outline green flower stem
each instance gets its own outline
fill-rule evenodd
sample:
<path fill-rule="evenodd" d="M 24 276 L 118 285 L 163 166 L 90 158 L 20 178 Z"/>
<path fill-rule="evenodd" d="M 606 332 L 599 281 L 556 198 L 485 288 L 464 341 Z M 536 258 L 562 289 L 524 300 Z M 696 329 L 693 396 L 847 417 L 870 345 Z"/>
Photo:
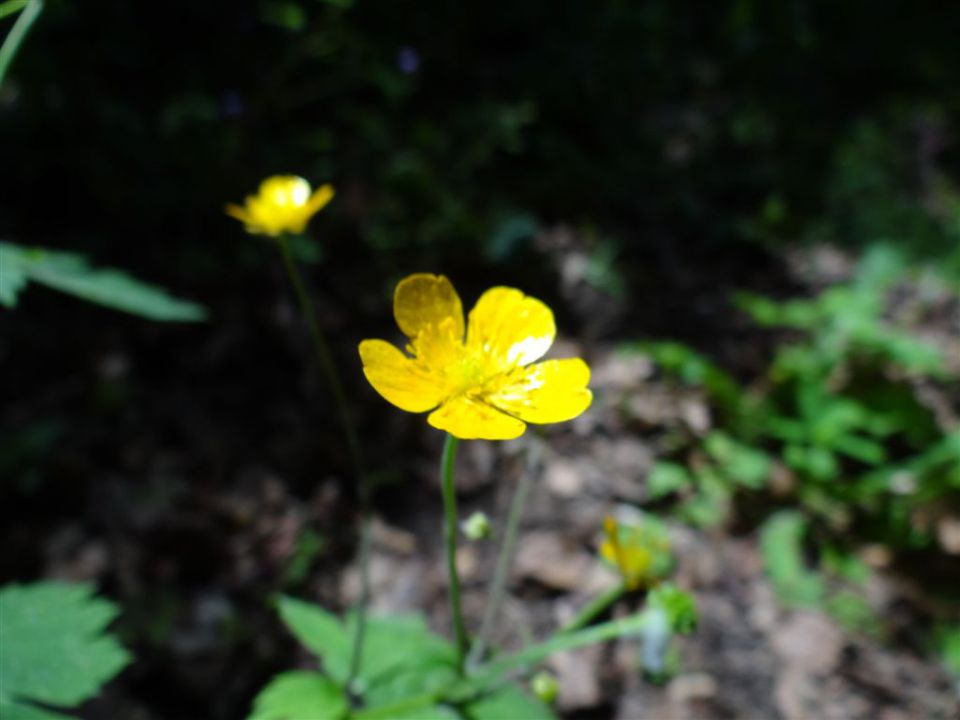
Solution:
<path fill-rule="evenodd" d="M 303 316 L 309 330 L 315 352 L 332 392 L 358 485 L 360 498 L 361 532 L 359 557 L 361 580 L 361 591 L 356 610 L 357 620 L 352 644 L 351 657 L 345 686 L 349 689 L 360 668 L 363 643 L 366 626 L 366 611 L 369 604 L 370 590 L 369 565 L 371 544 L 371 492 L 363 470 L 362 455 L 349 407 L 337 369 L 327 342 L 317 321 L 315 311 L 291 252 L 288 236 L 280 236 L 278 241 L 287 274 L 296 296 Z"/>
<path fill-rule="evenodd" d="M 448 433 L 443 449 L 441 467 L 442 490 L 445 514 L 444 531 L 448 577 L 450 606 L 455 633 L 455 643 L 457 654 L 457 670 L 463 676 L 465 657 L 468 645 L 468 639 L 462 615 L 460 584 L 456 563 L 458 521 L 454 475 L 454 466 L 459 440 Z"/>
<path fill-rule="evenodd" d="M 520 522 L 532 485 L 532 480 L 535 469 L 539 464 L 541 447 L 538 440 L 532 439 L 529 447 L 526 466 L 514 493 L 508 514 L 504 535 L 490 587 L 480 630 L 469 654 L 467 665 L 472 668 L 482 661 L 503 600 L 510 570 L 514 559 Z"/>
<path fill-rule="evenodd" d="M 29 30 L 40 14 L 43 8 L 43 0 L 29 0 L 20 13 L 10 31 L 0 47 L 0 87 L 1 87 L 11 64 Z"/>
<path fill-rule="evenodd" d="M 589 603 L 568 623 L 557 634 L 562 635 L 576 631 L 586 626 L 611 605 L 624 595 L 626 589 L 626 585 L 622 582 L 597 596 Z"/>

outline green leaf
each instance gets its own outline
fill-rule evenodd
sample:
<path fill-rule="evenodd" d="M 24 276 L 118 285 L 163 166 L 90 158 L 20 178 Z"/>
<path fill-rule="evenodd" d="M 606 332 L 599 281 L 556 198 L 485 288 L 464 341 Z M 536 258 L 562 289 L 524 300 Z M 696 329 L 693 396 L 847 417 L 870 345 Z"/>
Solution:
<path fill-rule="evenodd" d="M 648 607 L 662 609 L 666 614 L 670 628 L 674 632 L 684 635 L 692 633 L 698 625 L 699 617 L 696 602 L 693 596 L 670 583 L 664 583 L 650 592 L 648 600 Z"/>
<path fill-rule="evenodd" d="M 399 615 L 380 617 L 368 617 L 357 681 L 359 691 L 365 692 L 372 687 L 412 668 L 421 668 L 424 672 L 422 679 L 425 683 L 435 668 L 442 674 L 442 668 L 453 668 L 456 661 L 456 652 L 447 640 L 430 632 L 423 617 L 419 615 Z M 351 614 L 347 623 L 348 633 L 352 637 L 355 619 Z"/>
<path fill-rule="evenodd" d="M 27 285 L 29 278 L 22 263 L 16 262 L 6 245 L 0 243 L 0 304 L 8 308 L 15 308 L 19 292 Z"/>
<path fill-rule="evenodd" d="M 336 680 L 342 682 L 346 680 L 350 662 L 351 640 L 346 630 L 337 617 L 317 605 L 282 595 L 278 601 L 278 609 L 281 619 L 302 644 L 320 658 L 327 673 Z"/>
<path fill-rule="evenodd" d="M 654 464 L 647 478 L 647 492 L 650 499 L 655 500 L 677 491 L 682 490 L 692 485 L 693 479 L 685 468 L 679 464 L 663 461 L 659 461 Z"/>
<path fill-rule="evenodd" d="M 802 542 L 807 528 L 807 521 L 799 512 L 783 511 L 774 515 L 766 522 L 761 531 L 760 546 L 766 568 L 778 595 L 785 604 L 797 606 L 819 606 L 823 600 L 824 590 L 821 578 L 815 573 L 809 570 L 804 562 Z"/>
<path fill-rule="evenodd" d="M 72 706 L 95 696 L 103 685 L 129 663 L 130 655 L 104 629 L 119 612 L 113 603 L 94 597 L 93 586 L 41 581 L 31 585 L 9 585 L 0 590 L 0 644 L 3 650 L 3 662 L 0 666 L 0 694 L 7 703 L 18 703 L 25 700 L 66 707 Z"/>
<path fill-rule="evenodd" d="M 368 617 L 357 680 L 357 689 L 364 693 L 380 681 L 385 682 L 396 673 L 414 667 L 429 671 L 442 666 L 453 667 L 455 660 L 455 651 L 447 641 L 429 631 L 422 616 Z M 339 683 L 346 682 L 349 667 L 355 620 L 351 615 L 345 624 L 332 614 L 317 605 L 282 596 L 277 604 L 282 620 L 303 644 L 321 659 L 325 672 Z M 387 695 L 387 691 L 380 687 L 380 693 Z M 407 678 L 406 682 L 415 683 L 415 679 Z"/>
<path fill-rule="evenodd" d="M 374 679 L 363 691 L 364 703 L 372 707 L 394 703 L 406 698 L 436 691 L 449 685 L 458 677 L 453 665 L 447 664 L 443 665 L 434 663 L 422 665 L 414 660 L 408 667 L 397 668 L 392 672 L 382 674 Z M 417 648 L 410 647 L 411 654 L 417 655 Z"/>
<path fill-rule="evenodd" d="M 23 9 L 27 4 L 28 0 L 8 0 L 5 2 L 0 3 L 0 20 Z"/>
<path fill-rule="evenodd" d="M 462 720 L 462 715 L 452 708 L 440 705 L 431 707 L 418 709 L 391 715 L 390 720 Z"/>
<path fill-rule="evenodd" d="M 329 679 L 318 673 L 307 671 L 291 671 L 276 676 L 255 698 L 253 712 L 248 720 L 335 720 L 346 717 L 348 708 L 348 701 L 342 689 Z"/>
<path fill-rule="evenodd" d="M 4 720 L 76 720 L 76 718 L 58 713 L 32 705 L 22 704 L 15 701 L 10 701 L 0 698 L 0 717 Z"/>
<path fill-rule="evenodd" d="M 556 717 L 546 705 L 512 685 L 507 685 L 465 706 L 464 711 L 469 720 L 552 720 Z"/>
<path fill-rule="evenodd" d="M 763 488 L 771 472 L 772 462 L 765 453 L 735 440 L 723 432 L 714 431 L 704 440 L 704 447 L 707 452 L 718 464 L 723 474 L 734 482 L 755 489 Z"/>
<path fill-rule="evenodd" d="M 173 298 L 160 288 L 137 280 L 118 270 L 110 268 L 99 269 L 91 267 L 83 256 L 77 254 L 33 248 L 29 249 L 8 243 L 0 243 L 0 280 L 2 284 L 0 291 L 0 302 L 11 308 L 15 306 L 18 294 L 25 284 L 25 278 L 88 301 L 157 321 L 200 321 L 206 317 L 206 310 L 199 305 Z"/>

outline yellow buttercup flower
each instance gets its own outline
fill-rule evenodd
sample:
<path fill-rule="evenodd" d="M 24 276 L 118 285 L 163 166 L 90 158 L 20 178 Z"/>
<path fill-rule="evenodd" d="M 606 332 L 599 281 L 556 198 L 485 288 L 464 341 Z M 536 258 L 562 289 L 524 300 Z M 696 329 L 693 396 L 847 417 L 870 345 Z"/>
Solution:
<path fill-rule="evenodd" d="M 471 311 L 466 324 L 460 299 L 449 280 L 442 275 L 414 274 L 399 282 L 394 294 L 394 314 L 399 328 L 409 339 L 407 354 L 384 340 L 364 340 L 359 347 L 364 373 L 371 384 L 386 400 L 406 411 L 418 413 L 432 410 L 428 423 L 460 439 L 512 439 L 524 434 L 526 423 L 543 424 L 570 420 L 588 409 L 593 396 L 587 386 L 591 375 L 587 364 L 579 358 L 552 360 L 536 363 L 552 345 L 556 333 L 553 312 L 541 302 L 513 288 L 495 287 L 485 292 Z"/>
<path fill-rule="evenodd" d="M 668 570 L 673 561 L 669 553 L 669 545 L 663 530 L 657 527 L 645 527 L 638 525 L 623 526 L 613 517 L 608 516 L 604 520 L 604 540 L 600 549 L 601 556 L 619 571 L 627 588 L 633 590 L 654 585 Z"/>
<path fill-rule="evenodd" d="M 333 186 L 326 184 L 312 192 L 310 184 L 302 178 L 290 175 L 269 177 L 262 182 L 256 195 L 247 196 L 244 206 L 230 204 L 226 206 L 226 213 L 244 223 L 248 233 L 276 237 L 288 233 L 296 234 L 304 232 L 310 219 L 331 201 L 334 195 Z"/>

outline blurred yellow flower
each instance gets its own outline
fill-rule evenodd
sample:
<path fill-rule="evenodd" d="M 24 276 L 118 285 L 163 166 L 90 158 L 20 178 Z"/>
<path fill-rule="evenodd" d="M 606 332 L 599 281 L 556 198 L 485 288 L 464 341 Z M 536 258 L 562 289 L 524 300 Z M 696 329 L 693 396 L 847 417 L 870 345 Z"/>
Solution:
<path fill-rule="evenodd" d="M 290 175 L 271 176 L 262 182 L 256 195 L 247 196 L 244 206 L 230 204 L 226 206 L 226 213 L 244 223 L 247 232 L 274 237 L 287 233 L 303 233 L 310 219 L 331 201 L 334 195 L 333 187 L 327 183 L 313 192 L 309 183 L 302 178 Z"/>
<path fill-rule="evenodd" d="M 401 280 L 394 293 L 394 314 L 399 328 L 409 339 L 407 354 L 384 340 L 364 340 L 359 347 L 364 373 L 371 384 L 387 401 L 408 412 L 434 411 L 428 416 L 429 424 L 461 439 L 513 439 L 523 434 L 527 423 L 542 424 L 570 420 L 588 409 L 593 396 L 587 386 L 591 375 L 587 364 L 579 358 L 543 361 L 532 365 L 552 346 L 556 330 L 552 311 L 541 302 L 513 288 L 495 287 L 485 292 L 470 312 L 466 325 L 460 299 L 449 280 L 443 275 L 415 274 Z"/>
<path fill-rule="evenodd" d="M 628 590 L 634 590 L 655 585 L 671 562 L 668 542 L 660 529 L 656 528 L 647 529 L 638 525 L 623 526 L 613 517 L 608 516 L 604 520 L 604 540 L 600 549 L 601 556 L 618 569 Z"/>

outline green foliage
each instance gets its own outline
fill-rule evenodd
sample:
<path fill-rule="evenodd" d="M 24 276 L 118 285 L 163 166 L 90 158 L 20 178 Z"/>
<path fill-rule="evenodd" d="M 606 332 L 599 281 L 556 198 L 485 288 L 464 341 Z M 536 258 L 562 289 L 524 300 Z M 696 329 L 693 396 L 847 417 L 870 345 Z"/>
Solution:
<path fill-rule="evenodd" d="M 37 707 L 34 703 L 69 708 L 95 696 L 103 685 L 128 664 L 131 656 L 104 629 L 118 614 L 113 603 L 94 597 L 94 589 L 88 585 L 73 585 L 56 582 L 43 582 L 30 585 L 9 585 L 0 590 L 0 642 L 4 660 L 0 667 L 0 707 L 3 717 L 31 719 L 63 718 L 61 714 Z"/>
<path fill-rule="evenodd" d="M 954 677 L 960 680 L 960 625 L 945 625 L 938 629 L 936 640 L 945 666 Z"/>
<path fill-rule="evenodd" d="M 0 20 L 7 16 L 18 12 L 24 8 L 27 4 L 28 0 L 7 0 L 4 2 L 0 3 Z"/>
<path fill-rule="evenodd" d="M 316 672 L 302 671 L 292 671 L 278 675 L 257 695 L 250 720 L 339 720 L 347 715 L 348 703 L 345 693 L 336 683 Z"/>
<path fill-rule="evenodd" d="M 511 719 L 536 720 L 552 720 L 555 716 L 541 701 L 530 696 L 514 686 L 505 686 L 466 705 L 463 713 L 471 720 L 507 720 Z"/>
<path fill-rule="evenodd" d="M 780 600 L 788 605 L 803 607 L 815 607 L 821 604 L 824 593 L 823 579 L 808 568 L 804 558 L 803 540 L 807 530 L 807 522 L 801 513 L 794 511 L 783 511 L 771 517 L 765 524 L 761 532 L 760 545 L 766 567 Z"/>
<path fill-rule="evenodd" d="M 206 311 L 199 305 L 173 298 L 160 288 L 139 281 L 118 270 L 92 268 L 84 257 L 78 254 L 34 248 L 26 248 L 9 243 L 0 242 L 0 303 L 8 308 L 16 307 L 19 294 L 31 280 L 88 301 L 157 321 L 197 321 L 205 319 Z"/>
<path fill-rule="evenodd" d="M 650 678 L 658 683 L 664 681 L 678 669 L 679 663 L 674 640 L 675 636 L 691 634 L 699 623 L 699 616 L 694 598 L 668 582 L 652 590 L 648 596 L 646 606 L 642 614 L 646 621 L 641 632 L 641 638 L 639 658 L 641 667 Z"/>
<path fill-rule="evenodd" d="M 765 567 L 780 601 L 786 605 L 797 607 L 813 607 L 822 609 L 847 628 L 876 635 L 881 631 L 875 612 L 858 588 L 866 581 L 869 571 L 859 559 L 830 548 L 823 549 L 819 569 L 807 563 L 808 548 L 805 544 L 810 528 L 805 516 L 799 511 L 780 511 L 768 519 L 761 530 L 761 546 Z M 827 576 L 834 575 L 833 583 Z"/>
<path fill-rule="evenodd" d="M 664 461 L 657 461 L 651 469 L 647 479 L 647 492 L 650 499 L 655 500 L 665 496 L 691 487 L 694 483 L 693 478 L 684 466 L 675 463 Z"/>
<path fill-rule="evenodd" d="M 648 355 L 666 372 L 678 378 L 687 384 L 701 386 L 710 394 L 711 398 L 726 409 L 734 408 L 741 402 L 742 392 L 733 378 L 713 363 L 695 351 L 680 343 L 663 341 L 624 344 L 621 349 L 632 352 L 642 352 Z"/>
<path fill-rule="evenodd" d="M 654 611 L 666 618 L 669 632 L 688 632 L 696 622 L 692 599 L 667 585 L 655 597 L 653 611 L 554 636 L 511 655 L 498 656 L 462 678 L 456 670 L 456 652 L 448 642 L 430 632 L 421 616 L 368 617 L 360 666 L 351 688 L 363 704 L 359 710 L 343 710 L 354 618 L 350 617 L 344 622 L 316 605 L 281 596 L 277 607 L 285 624 L 319 659 L 323 672 L 303 671 L 286 673 L 275 678 L 256 697 L 250 720 L 281 720 L 287 717 L 311 717 L 310 711 L 325 717 L 347 717 L 357 720 L 431 719 L 448 720 L 459 717 L 493 720 L 554 717 L 548 707 L 505 680 L 515 671 L 531 669 L 551 654 L 620 637 L 641 636 L 653 619 Z"/>
<path fill-rule="evenodd" d="M 672 632 L 682 635 L 688 635 L 694 632 L 699 622 L 699 616 L 695 599 L 689 593 L 678 588 L 671 583 L 665 583 L 650 591 L 647 602 L 649 608 L 661 610 L 666 614 L 669 627 Z"/>
<path fill-rule="evenodd" d="M 692 350 L 667 342 L 646 346 L 663 368 L 686 382 L 701 383 L 715 403 L 720 427 L 702 440 L 692 439 L 689 465 L 663 459 L 655 465 L 649 479 L 650 496 L 655 499 L 676 493 L 681 501 L 678 512 L 693 523 L 710 524 L 724 520 L 737 485 L 756 491 L 766 486 L 778 460 L 795 484 L 795 496 L 807 511 L 840 528 L 856 520 L 864 540 L 886 542 L 895 547 L 920 547 L 934 542 L 928 532 L 911 524 L 912 509 L 959 495 L 960 428 L 944 431 L 914 390 L 910 377 L 926 377 L 951 383 L 940 351 L 890 321 L 889 297 L 910 270 L 901 253 L 888 246 L 876 246 L 866 253 L 850 282 L 831 287 L 813 298 L 781 302 L 740 294 L 736 300 L 759 324 L 801 331 L 777 351 L 765 378 L 753 389 L 743 389 Z"/>

